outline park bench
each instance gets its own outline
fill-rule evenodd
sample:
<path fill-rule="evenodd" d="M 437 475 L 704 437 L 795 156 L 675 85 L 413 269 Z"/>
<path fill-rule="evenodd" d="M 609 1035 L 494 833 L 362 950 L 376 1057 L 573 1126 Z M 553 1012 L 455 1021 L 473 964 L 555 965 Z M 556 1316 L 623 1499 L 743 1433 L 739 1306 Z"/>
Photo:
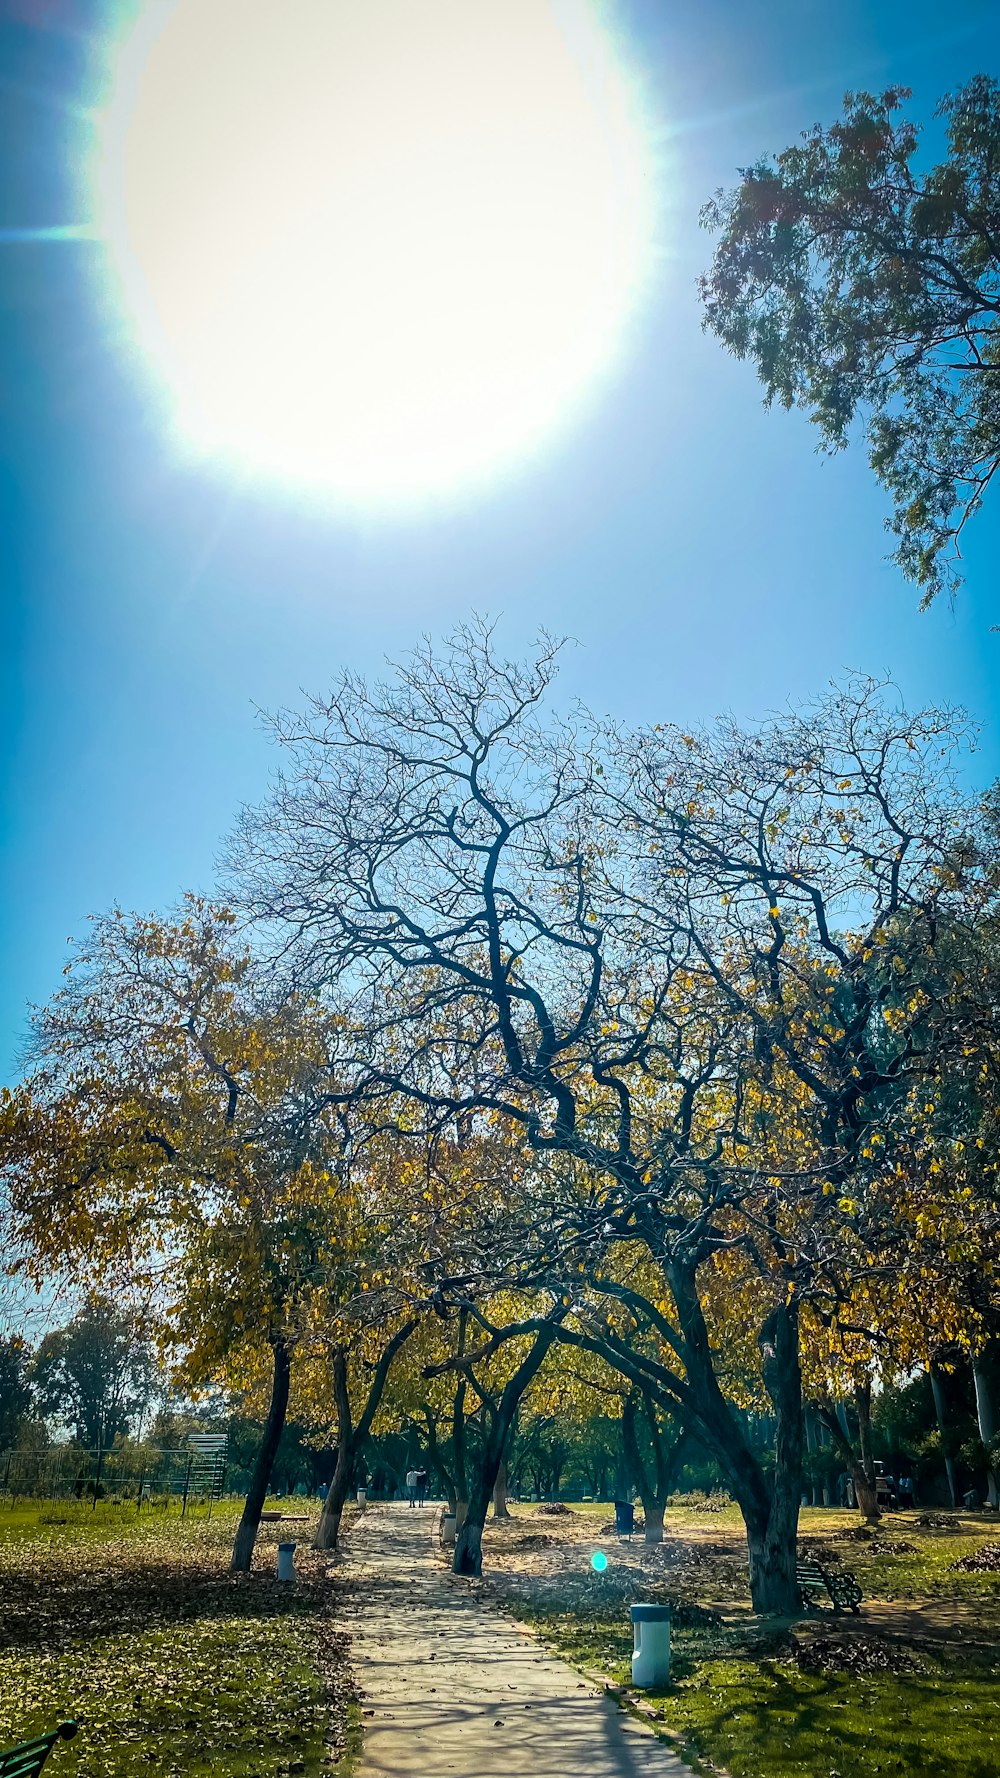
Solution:
<path fill-rule="evenodd" d="M 70 1739 L 76 1734 L 78 1725 L 73 1721 L 64 1721 L 51 1732 L 0 1751 L 0 1778 L 37 1778 L 51 1750 L 59 1738 Z"/>
<path fill-rule="evenodd" d="M 796 1579 L 803 1605 L 807 1609 L 817 1608 L 824 1593 L 828 1595 L 835 1611 L 847 1609 L 857 1614 L 863 1596 L 861 1588 L 854 1574 L 846 1570 L 838 1572 L 824 1568 L 816 1559 L 800 1557 L 796 1565 Z"/>

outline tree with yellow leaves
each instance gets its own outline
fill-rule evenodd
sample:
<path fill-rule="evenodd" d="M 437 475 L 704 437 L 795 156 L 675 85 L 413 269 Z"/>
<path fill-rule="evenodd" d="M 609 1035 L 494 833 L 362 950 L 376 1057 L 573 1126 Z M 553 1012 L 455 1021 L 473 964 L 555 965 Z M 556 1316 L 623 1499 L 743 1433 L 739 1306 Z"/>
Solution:
<path fill-rule="evenodd" d="M 540 1159 L 534 1207 L 517 1216 L 522 1252 L 506 1281 L 546 1290 L 547 1311 L 512 1322 L 520 1342 L 541 1331 L 604 1357 L 686 1423 L 720 1464 L 746 1518 L 752 1594 L 758 1610 L 793 1611 L 802 1450 L 802 1304 L 840 1292 L 841 1231 L 855 1216 L 852 1190 L 926 1069 L 919 992 L 898 998 L 910 964 L 895 931 L 905 917 L 912 943 L 931 948 L 954 887 L 978 868 L 964 857 L 968 818 L 951 771 L 962 728 L 947 712 L 907 716 L 869 682 L 849 683 L 807 708 L 744 730 L 729 721 L 698 735 L 667 724 L 637 732 L 609 731 L 582 713 L 545 724 L 537 714 L 555 673 L 557 648 L 545 640 L 527 664 L 500 659 L 488 625 L 463 627 L 439 653 L 429 643 L 384 686 L 347 676 L 303 718 L 277 722 L 291 765 L 268 805 L 244 821 L 237 855 L 247 907 L 282 915 L 299 970 L 318 988 L 350 972 L 367 1033 L 348 1070 L 357 1093 L 405 1099 L 436 1117 L 503 1116 L 520 1125 Z M 754 1349 L 748 1386 L 762 1390 L 777 1429 L 773 1473 L 750 1447 L 714 1317 L 727 1266 L 740 1347 Z M 493 1355 L 510 1335 L 451 1273 L 448 1278 L 482 1335 L 469 1367 Z M 501 1287 L 497 1244 L 482 1242 L 481 1290 Z M 602 1326 L 601 1302 L 629 1311 L 636 1327 Z M 655 1271 L 655 1286 L 637 1290 L 627 1271 L 632 1262 Z M 543 1160 L 568 1162 L 553 1196 Z"/>
<path fill-rule="evenodd" d="M 233 915 L 192 896 L 174 922 L 113 914 L 97 922 L 69 965 L 66 986 L 36 1018 L 33 1069 L 24 1086 L 3 1101 L 3 1166 L 20 1266 L 32 1278 L 67 1271 L 79 1283 L 125 1288 L 144 1299 L 189 1386 L 196 1387 L 266 1355 L 271 1377 L 264 1430 L 233 1555 L 233 1568 L 247 1569 L 288 1402 L 293 1356 L 309 1330 L 316 1290 L 330 1291 L 342 1270 L 344 1230 L 356 1226 L 348 1207 L 342 1116 L 324 1102 L 337 1040 L 336 1021 L 293 995 L 282 999 L 234 935 Z"/>

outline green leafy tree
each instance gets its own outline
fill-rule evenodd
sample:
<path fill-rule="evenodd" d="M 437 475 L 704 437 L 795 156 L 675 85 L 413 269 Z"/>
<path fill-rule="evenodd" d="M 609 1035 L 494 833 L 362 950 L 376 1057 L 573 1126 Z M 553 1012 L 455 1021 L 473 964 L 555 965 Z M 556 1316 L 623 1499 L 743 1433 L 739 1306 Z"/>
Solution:
<path fill-rule="evenodd" d="M 702 223 L 719 236 L 713 264 L 701 283 L 706 325 L 738 356 L 754 363 L 770 401 L 806 409 L 830 450 L 844 446 L 856 414 L 866 413 L 870 461 L 894 503 L 888 526 L 898 539 L 894 559 L 923 590 L 923 604 L 958 583 L 961 532 L 982 501 L 1000 461 L 1000 84 L 981 74 L 937 106 L 947 137 L 947 158 L 921 174 L 916 165 L 921 131 L 899 113 L 909 89 L 846 95 L 843 117 L 826 130 L 816 125 L 799 143 L 744 170 L 738 188 L 718 194 L 703 210 Z"/>
<path fill-rule="evenodd" d="M 0 1451 L 11 1448 L 17 1443 L 23 1427 L 29 1416 L 32 1403 L 32 1393 L 29 1372 L 30 1353 L 23 1340 L 14 1336 L 0 1339 Z"/>
<path fill-rule="evenodd" d="M 111 1303 L 98 1301 L 89 1304 L 63 1328 L 44 1336 L 30 1369 L 37 1404 L 43 1415 L 69 1424 L 80 1443 L 89 1448 L 110 1447 L 118 1437 L 130 1432 L 151 1402 L 156 1389 L 157 1375 L 151 1347 L 129 1315 L 117 1311 Z"/>

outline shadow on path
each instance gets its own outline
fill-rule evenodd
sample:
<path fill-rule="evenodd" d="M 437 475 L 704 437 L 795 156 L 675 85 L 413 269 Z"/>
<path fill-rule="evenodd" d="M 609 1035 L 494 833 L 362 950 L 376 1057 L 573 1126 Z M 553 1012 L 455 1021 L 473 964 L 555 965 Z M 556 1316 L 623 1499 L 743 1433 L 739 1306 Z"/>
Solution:
<path fill-rule="evenodd" d="M 351 1530 L 341 1598 L 344 1627 L 350 1630 L 362 1703 L 365 1740 L 356 1778 L 566 1778 L 690 1778 L 690 1771 L 667 1746 L 510 1621 L 481 1606 L 435 1559 L 431 1541 L 437 1513 L 389 1505 L 368 1508 Z"/>

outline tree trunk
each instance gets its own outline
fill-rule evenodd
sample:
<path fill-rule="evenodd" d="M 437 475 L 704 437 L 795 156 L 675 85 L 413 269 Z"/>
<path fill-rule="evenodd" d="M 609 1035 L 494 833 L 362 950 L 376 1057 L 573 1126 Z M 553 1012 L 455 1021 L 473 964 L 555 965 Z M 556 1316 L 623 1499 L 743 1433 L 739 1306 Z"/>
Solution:
<path fill-rule="evenodd" d="M 855 1401 L 859 1431 L 859 1443 L 862 1467 L 872 1492 L 876 1492 L 876 1479 L 871 1440 L 871 1381 L 870 1377 L 855 1385 Z"/>
<path fill-rule="evenodd" d="M 469 1499 L 465 1405 L 468 1383 L 464 1373 L 459 1373 L 452 1405 L 452 1453 L 456 1502 L 455 1510 L 463 1509 L 462 1516 L 467 1515 Z M 464 1308 L 459 1311 L 457 1349 L 459 1357 L 465 1352 L 468 1311 Z"/>
<path fill-rule="evenodd" d="M 235 1538 L 230 1568 L 232 1572 L 250 1573 L 257 1533 L 277 1450 L 284 1427 L 290 1386 L 290 1358 L 286 1344 L 280 1339 L 273 1342 L 273 1382 L 268 1412 L 243 1511 Z"/>
<path fill-rule="evenodd" d="M 747 1535 L 751 1598 L 754 1611 L 759 1614 L 796 1615 L 800 1609 L 800 1598 L 796 1579 L 798 1500 L 793 1498 L 789 1489 L 785 1487 L 776 1492 L 770 1511 L 764 1517 L 747 1520 Z"/>
<path fill-rule="evenodd" d="M 763 1526 L 755 1512 L 747 1522 L 750 1589 L 754 1611 L 764 1614 L 795 1614 L 801 1607 L 796 1577 L 798 1516 L 800 1504 L 803 1445 L 802 1396 L 797 1305 L 792 1299 L 774 1309 L 761 1330 L 759 1345 L 762 1357 L 762 1377 L 775 1411 L 775 1464 L 771 1496 Z"/>
<path fill-rule="evenodd" d="M 634 1393 L 625 1398 L 622 1419 L 622 1434 L 626 1468 L 630 1485 L 641 1497 L 644 1519 L 644 1539 L 647 1544 L 662 1543 L 664 1512 L 668 1490 L 662 1440 L 653 1405 L 647 1395 L 643 1396 L 653 1449 L 656 1478 L 651 1480 L 639 1448 L 636 1426 L 637 1399 Z"/>
<path fill-rule="evenodd" d="M 650 1500 L 648 1504 L 644 1502 L 644 1540 L 646 1544 L 660 1544 L 663 1540 L 665 1502 Z"/>
<path fill-rule="evenodd" d="M 929 1372 L 936 1420 L 943 1450 L 948 1436 L 946 1406 L 939 1366 L 935 1358 L 931 1358 L 929 1365 Z M 958 1505 L 958 1495 L 953 1457 L 944 1450 L 944 1461 L 947 1484 L 952 1508 L 956 1509 Z"/>
<path fill-rule="evenodd" d="M 987 1481 L 989 1505 L 995 1509 L 998 1505 L 998 1493 L 996 1472 L 991 1457 L 991 1442 L 997 1435 L 997 1415 L 990 1372 L 984 1354 L 980 1353 L 973 1361 L 972 1365 L 977 1415 L 980 1437 L 987 1450 Z"/>
<path fill-rule="evenodd" d="M 511 1515 L 508 1508 L 507 1489 L 507 1463 L 502 1458 L 497 1474 L 493 1490 L 493 1516 L 495 1520 L 511 1520 Z"/>
<path fill-rule="evenodd" d="M 337 1550 L 342 1513 L 349 1493 L 358 1451 L 363 1448 L 382 1398 L 390 1370 L 396 1356 L 418 1325 L 415 1318 L 400 1326 L 387 1343 L 377 1363 L 362 1414 L 356 1423 L 353 1419 L 350 1396 L 347 1354 L 341 1346 L 335 1349 L 333 1357 L 333 1378 L 339 1437 L 336 1470 L 321 1513 L 313 1548 Z"/>
<path fill-rule="evenodd" d="M 820 1484 L 815 1461 L 817 1450 L 816 1428 L 812 1411 L 809 1404 L 805 1404 L 803 1410 L 803 1417 L 807 1452 L 813 1461 L 811 1465 L 810 1487 L 811 1503 L 814 1507 L 821 1503 L 817 1497 L 820 1491 Z"/>
<path fill-rule="evenodd" d="M 794 1615 L 801 1605 L 795 1576 L 803 1443 L 801 1382 L 797 1305 L 793 1299 L 775 1307 L 765 1320 L 758 1339 L 764 1384 L 775 1413 L 775 1466 L 770 1481 L 748 1442 L 742 1423 L 722 1393 L 692 1268 L 671 1267 L 670 1282 L 684 1339 L 684 1354 L 688 1383 L 697 1404 L 699 1423 L 688 1426 L 720 1460 L 744 1518 L 747 1534 L 751 1599 L 756 1613 Z"/>
<path fill-rule="evenodd" d="M 843 1430 L 843 1422 L 838 1411 L 830 1403 L 820 1403 L 815 1405 L 815 1412 L 830 1433 L 833 1443 L 849 1472 L 854 1489 L 856 1504 L 868 1524 L 875 1524 L 881 1519 L 881 1511 L 878 1506 L 876 1492 L 850 1440 Z"/>
<path fill-rule="evenodd" d="M 350 1488 L 356 1453 L 356 1443 L 349 1396 L 346 1355 L 342 1348 L 336 1348 L 333 1358 L 333 1378 L 338 1427 L 337 1462 L 328 1493 L 322 1509 L 313 1547 L 320 1550 L 337 1550 L 342 1516 Z"/>
<path fill-rule="evenodd" d="M 424 1410 L 429 1460 L 438 1477 L 447 1501 L 449 1511 L 454 1514 L 457 1506 L 458 1493 L 454 1478 L 445 1461 L 437 1435 L 437 1429 L 430 1409 L 425 1403 Z"/>
<path fill-rule="evenodd" d="M 488 1421 L 484 1428 L 481 1458 L 473 1485 L 469 1491 L 468 1511 L 457 1538 L 452 1572 L 459 1575 L 478 1576 L 482 1570 L 482 1534 L 489 1502 L 495 1485 L 520 1400 L 539 1370 L 556 1335 L 556 1321 L 544 1323 L 536 1333 L 530 1350 L 506 1385 L 498 1403 L 488 1414 Z"/>
<path fill-rule="evenodd" d="M 502 1441 L 497 1441 L 491 1429 L 469 1492 L 469 1499 L 465 1518 L 458 1532 L 453 1565 L 453 1573 L 476 1577 L 482 1573 L 482 1536 L 488 1508 L 493 1492 L 502 1459 Z"/>

